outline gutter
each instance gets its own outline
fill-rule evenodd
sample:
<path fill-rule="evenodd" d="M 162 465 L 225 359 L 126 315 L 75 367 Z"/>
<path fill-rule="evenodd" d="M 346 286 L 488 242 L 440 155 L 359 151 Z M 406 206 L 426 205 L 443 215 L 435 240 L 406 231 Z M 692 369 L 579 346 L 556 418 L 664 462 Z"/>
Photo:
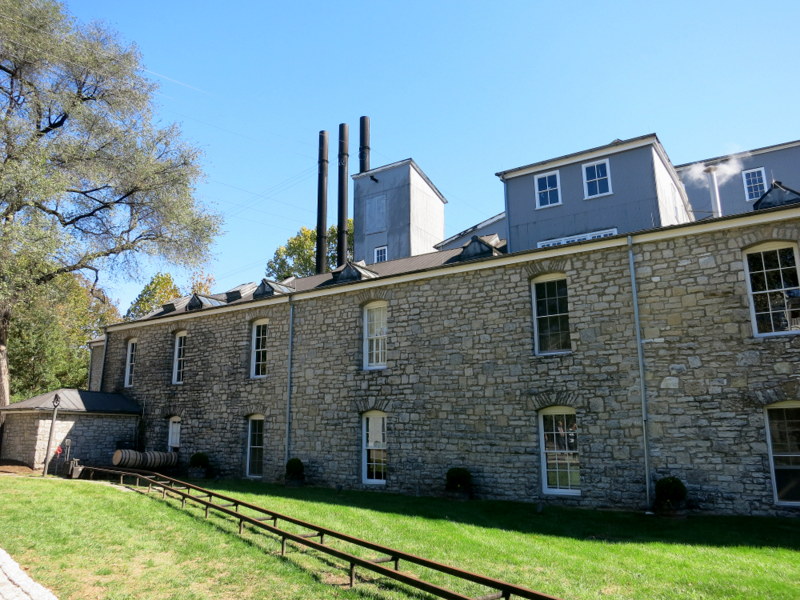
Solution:
<path fill-rule="evenodd" d="M 644 461 L 645 483 L 645 493 L 648 510 L 651 505 L 651 478 L 649 460 L 648 415 L 647 388 L 645 378 L 645 366 L 638 297 L 638 290 L 636 281 L 635 264 L 633 245 L 633 237 L 629 235 L 627 239 L 630 277 L 635 329 L 639 374 L 642 423 L 642 442 Z"/>
<path fill-rule="evenodd" d="M 285 443 L 285 457 L 284 464 L 288 463 L 291 456 L 291 419 L 292 397 L 293 358 L 293 338 L 294 316 L 294 306 L 291 295 L 288 299 L 289 307 L 288 353 L 287 362 L 287 385 Z"/>

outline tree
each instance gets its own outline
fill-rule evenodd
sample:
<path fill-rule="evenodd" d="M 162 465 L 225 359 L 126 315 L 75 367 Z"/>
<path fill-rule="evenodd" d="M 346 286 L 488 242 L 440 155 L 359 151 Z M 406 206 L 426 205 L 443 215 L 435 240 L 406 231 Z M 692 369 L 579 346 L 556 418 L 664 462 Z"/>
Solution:
<path fill-rule="evenodd" d="M 181 293 L 170 274 L 160 272 L 155 274 L 145 286 L 126 312 L 124 319 L 127 321 L 139 319 L 156 310 L 169 301 L 181 296 Z"/>
<path fill-rule="evenodd" d="M 292 277 L 307 277 L 315 274 L 316 266 L 316 230 L 302 227 L 296 235 L 288 239 L 286 244 L 281 246 L 276 250 L 272 259 L 268 261 L 266 269 L 266 277 L 279 281 Z M 337 225 L 331 225 L 328 230 L 327 266 L 329 270 L 335 268 L 337 263 L 336 251 L 337 247 Z M 352 258 L 353 238 L 353 220 L 349 218 L 347 231 L 348 245 L 348 259 Z"/>
<path fill-rule="evenodd" d="M 111 32 L 98 25 L 79 26 L 54 0 L 0 0 L 0 231 L 0 407 L 9 402 L 8 345 L 12 316 L 17 306 L 66 273 L 91 273 L 96 283 L 100 269 L 135 270 L 138 256 L 145 254 L 187 265 L 201 264 L 218 229 L 218 220 L 194 199 L 194 184 L 200 174 L 197 150 L 182 141 L 177 126 L 155 127 L 151 120 L 153 85 L 143 77 L 137 48 L 121 44 Z"/>
<path fill-rule="evenodd" d="M 87 383 L 87 368 L 89 357 L 87 341 L 100 335 L 104 326 L 121 320 L 118 311 L 92 283 L 79 275 L 61 275 L 49 285 L 28 296 L 17 305 L 11 327 L 9 350 L 9 368 L 11 375 L 11 398 L 16 401 L 60 387 L 85 387 Z"/>

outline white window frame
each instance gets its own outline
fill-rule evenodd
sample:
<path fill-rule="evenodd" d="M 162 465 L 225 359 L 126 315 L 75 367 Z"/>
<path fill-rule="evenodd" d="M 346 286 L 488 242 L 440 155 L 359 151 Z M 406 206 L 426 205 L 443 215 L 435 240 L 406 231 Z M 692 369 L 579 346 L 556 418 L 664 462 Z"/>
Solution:
<path fill-rule="evenodd" d="M 552 406 L 538 410 L 538 421 L 540 448 L 542 492 L 547 495 L 558 495 L 577 496 L 581 495 L 580 483 L 580 431 L 577 427 L 577 416 L 574 408 L 563 406 Z M 570 468 L 571 462 L 572 454 L 577 461 L 577 471 L 578 483 L 575 487 L 568 483 L 568 487 L 551 487 L 548 482 L 551 471 L 548 459 L 552 458 L 553 464 L 559 467 L 564 466 L 566 470 L 556 468 L 555 472 L 557 478 L 559 473 L 565 473 L 568 480 L 572 480 L 572 475 L 575 471 Z M 571 429 L 567 424 L 563 422 L 563 433 L 545 431 L 545 417 L 549 415 L 562 415 L 566 417 L 572 416 L 576 425 L 576 429 Z M 547 444 L 547 434 L 554 438 L 554 444 Z"/>
<path fill-rule="evenodd" d="M 370 485 L 386 485 L 388 463 L 387 450 L 388 446 L 387 441 L 386 430 L 387 414 L 377 410 L 371 410 L 362 414 L 362 483 Z M 370 469 L 370 465 L 381 465 L 383 478 L 373 476 L 375 472 Z M 370 454 L 373 450 L 382 454 L 382 459 Z M 377 440 L 370 433 L 378 433 Z"/>
<path fill-rule="evenodd" d="M 570 243 L 593 240 L 616 235 L 618 232 L 617 228 L 610 228 L 612 229 L 601 230 L 565 237 L 548 239 L 537 242 L 537 248 L 553 247 Z"/>
<path fill-rule="evenodd" d="M 259 319 L 252 322 L 251 330 L 251 349 L 250 372 L 250 378 L 255 379 L 261 379 L 267 377 L 267 369 L 268 357 L 267 353 L 268 329 L 269 319 Z"/>
<path fill-rule="evenodd" d="M 173 366 L 172 375 L 172 384 L 179 385 L 183 384 L 184 379 L 183 377 L 185 368 L 186 356 L 185 354 L 186 350 L 187 331 L 180 331 L 175 334 L 174 341 Z"/>
<path fill-rule="evenodd" d="M 265 425 L 265 418 L 263 414 L 254 414 L 248 417 L 247 436 L 246 469 L 246 476 L 249 478 L 263 478 L 263 472 Z M 261 427 L 260 436 L 260 446 L 253 444 L 253 427 L 255 422 L 259 422 Z M 253 472 L 253 449 L 259 449 L 261 453 L 261 459 L 258 465 L 258 472 Z"/>
<path fill-rule="evenodd" d="M 126 347 L 126 356 L 124 376 L 124 387 L 129 388 L 134 385 L 134 381 L 136 358 L 138 343 L 138 338 L 132 338 L 128 340 Z"/>
<path fill-rule="evenodd" d="M 589 163 L 585 163 L 581 165 L 584 193 L 584 199 L 596 198 L 613 194 L 609 159 L 601 159 L 603 160 L 594 161 Z M 606 168 L 606 177 L 608 184 L 608 191 L 592 195 L 589 195 L 587 175 L 586 168 L 598 165 L 604 164 Z M 599 181 L 599 179 L 595 179 L 591 181 Z"/>
<path fill-rule="evenodd" d="M 176 451 L 180 448 L 181 426 L 181 416 L 171 416 L 168 421 L 168 430 L 167 451 Z"/>
<path fill-rule="evenodd" d="M 764 167 L 753 168 L 755 169 L 742 170 L 742 180 L 744 189 L 745 199 L 749 202 L 753 202 L 759 199 L 769 188 Z M 747 176 L 753 173 L 760 173 L 761 179 L 762 190 L 757 196 L 751 196 L 751 188 L 755 187 L 748 182 Z"/>
<path fill-rule="evenodd" d="M 386 369 L 387 363 L 388 312 L 388 301 L 377 301 L 364 305 L 363 310 L 363 369 L 368 370 Z M 383 322 L 375 324 L 378 317 L 382 317 Z"/>
<path fill-rule="evenodd" d="M 766 428 L 766 435 L 770 464 L 770 473 L 773 491 L 774 504 L 788 506 L 800 506 L 800 501 L 781 500 L 778 496 L 778 484 L 776 476 L 776 472 L 775 461 L 776 453 L 774 453 L 769 411 L 787 408 L 800 408 L 800 401 L 785 401 L 765 406 L 764 413 Z M 777 456 L 782 457 L 784 456 L 793 458 L 797 465 L 789 468 L 800 472 L 800 452 L 779 453 Z"/>
<path fill-rule="evenodd" d="M 800 334 L 800 307 L 794 311 L 787 307 L 785 309 L 785 318 L 789 328 L 784 330 L 776 330 L 761 332 L 759 331 L 757 314 L 767 314 L 756 312 L 756 295 L 766 295 L 770 292 L 753 290 L 749 256 L 766 252 L 791 248 L 794 259 L 795 274 L 800 284 L 800 263 L 797 246 L 794 242 L 782 241 L 774 241 L 753 246 L 744 250 L 744 258 L 745 276 L 747 284 L 752 331 L 754 337 L 767 337 Z M 772 294 L 779 293 L 795 289 L 791 287 L 773 288 Z M 791 328 L 792 321 L 797 321 L 796 329 Z M 768 313 L 772 315 L 780 313 L 779 311 L 773 310 Z M 792 320 L 792 314 L 798 313 L 798 317 Z"/>
<path fill-rule="evenodd" d="M 560 175 L 558 170 L 540 174 L 539 174 L 534 177 L 535 206 L 536 210 L 556 206 L 562 204 L 560 189 Z M 549 192 L 555 189 L 557 201 L 549 204 L 540 204 L 540 198 L 539 181 L 542 179 L 546 179 L 554 175 L 556 179 L 555 188 L 548 188 L 543 192 Z"/>
<path fill-rule="evenodd" d="M 374 263 L 385 262 L 388 260 L 388 246 L 384 245 L 383 246 L 379 246 L 374 249 Z M 382 259 L 379 257 L 382 252 L 383 257 Z"/>
<path fill-rule="evenodd" d="M 540 340 L 540 319 L 550 318 L 563 315 L 567 316 L 568 333 L 572 333 L 569 324 L 569 286 L 567 276 L 563 273 L 550 273 L 533 278 L 530 282 L 532 305 L 533 328 L 534 338 L 534 354 L 545 356 L 565 354 L 572 352 L 571 341 L 571 334 L 569 337 L 569 347 L 555 350 L 542 350 Z M 538 315 L 537 304 L 537 297 L 536 288 L 537 284 L 546 283 L 563 280 L 567 286 L 567 312 L 542 315 Z"/>

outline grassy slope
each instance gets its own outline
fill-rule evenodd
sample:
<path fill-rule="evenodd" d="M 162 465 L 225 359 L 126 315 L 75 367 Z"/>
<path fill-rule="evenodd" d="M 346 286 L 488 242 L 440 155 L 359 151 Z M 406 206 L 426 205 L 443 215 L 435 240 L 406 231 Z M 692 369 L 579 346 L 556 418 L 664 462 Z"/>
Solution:
<path fill-rule="evenodd" d="M 799 520 L 725 517 L 697 517 L 670 519 L 627 513 L 570 510 L 548 507 L 540 514 L 533 505 L 495 502 L 463 502 L 305 488 L 283 488 L 246 482 L 217 483 L 222 492 L 341 531 L 567 599 L 611 597 L 629 599 L 687 598 L 796 599 L 800 582 L 800 524 Z M 388 581 L 347 590 L 341 566 L 313 553 L 292 550 L 284 560 L 276 556 L 281 545 L 273 539 L 250 533 L 239 539 L 235 522 L 216 517 L 204 522 L 198 509 L 179 511 L 171 505 L 102 485 L 83 482 L 0 477 L 0 495 L 6 508 L 0 514 L 0 545 L 27 567 L 35 578 L 55 591 L 61 600 L 101 598 L 191 599 L 214 598 L 406 598 L 410 595 Z M 426 572 L 425 577 L 475 596 L 486 590 L 463 585 Z"/>

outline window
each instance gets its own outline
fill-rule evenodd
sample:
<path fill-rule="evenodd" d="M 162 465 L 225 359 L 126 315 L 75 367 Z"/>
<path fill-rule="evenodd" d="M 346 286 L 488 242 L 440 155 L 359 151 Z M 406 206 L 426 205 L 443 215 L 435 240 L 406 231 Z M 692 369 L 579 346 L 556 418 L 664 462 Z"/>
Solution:
<path fill-rule="evenodd" d="M 602 230 L 564 237 L 548 239 L 537 242 L 537 248 L 543 248 L 557 246 L 577 242 L 587 241 L 617 235 L 618 231 L 615 227 L 610 229 Z"/>
<path fill-rule="evenodd" d="M 175 335 L 173 363 L 172 384 L 182 384 L 183 380 L 185 361 L 185 348 L 187 332 L 183 331 Z"/>
<path fill-rule="evenodd" d="M 376 263 L 388 261 L 387 260 L 388 247 L 386 246 L 375 247 L 374 254 L 374 262 Z"/>
<path fill-rule="evenodd" d="M 536 202 L 536 208 L 543 208 L 549 206 L 556 205 L 561 203 L 560 195 L 559 174 L 558 170 L 553 172 L 535 176 Z"/>
<path fill-rule="evenodd" d="M 547 494 L 557 494 L 580 495 L 580 468 L 578 447 L 579 433 L 574 409 L 567 407 L 550 407 L 539 411 L 540 442 L 543 480 L 543 492 Z"/>
<path fill-rule="evenodd" d="M 796 247 L 785 243 L 774 242 L 759 246 L 747 252 L 746 259 L 747 276 L 751 300 L 751 315 L 753 323 L 754 335 L 760 336 L 791 333 L 800 330 L 800 284 L 798 276 Z"/>
<path fill-rule="evenodd" d="M 582 165 L 583 173 L 585 198 L 590 198 L 610 194 L 612 193 L 610 179 L 610 171 L 608 159 L 596 162 Z"/>
<path fill-rule="evenodd" d="M 247 477 L 261 477 L 263 473 L 264 441 L 264 415 L 252 415 L 248 420 L 247 470 L 246 471 Z"/>
<path fill-rule="evenodd" d="M 758 200 L 767 190 L 765 171 L 763 167 L 749 170 L 742 171 L 742 175 L 745 194 L 747 200 L 750 201 Z"/>
<path fill-rule="evenodd" d="M 251 340 L 251 378 L 259 378 L 266 377 L 267 373 L 267 343 L 268 321 L 264 319 L 253 322 Z"/>
<path fill-rule="evenodd" d="M 777 404 L 767 407 L 767 434 L 772 470 L 775 500 L 780 503 L 800 503 L 800 402 L 792 401 Z"/>
<path fill-rule="evenodd" d="M 567 288 L 567 282 L 564 274 L 550 274 L 536 278 L 532 282 L 532 290 L 534 314 L 534 330 L 535 354 L 550 354 L 567 352 L 571 351 L 569 323 Z"/>
<path fill-rule="evenodd" d="M 387 310 L 388 304 L 384 302 L 374 302 L 364 307 L 364 338 L 363 342 L 364 364 L 364 369 L 376 369 L 385 368 L 387 348 Z"/>
<path fill-rule="evenodd" d="M 136 358 L 137 344 L 138 340 L 134 338 L 129 340 L 127 345 L 126 360 L 124 379 L 124 387 L 132 387 L 134 382 L 134 375 Z"/>
<path fill-rule="evenodd" d="M 179 416 L 174 416 L 169 419 L 168 426 L 168 437 L 167 446 L 168 451 L 175 452 L 179 451 L 180 445 L 181 419 Z"/>
<path fill-rule="evenodd" d="M 362 420 L 363 430 L 362 435 L 363 445 L 362 466 L 363 482 L 369 484 L 385 484 L 387 476 L 387 454 L 386 431 L 386 414 L 380 411 L 368 411 L 363 414 Z"/>

